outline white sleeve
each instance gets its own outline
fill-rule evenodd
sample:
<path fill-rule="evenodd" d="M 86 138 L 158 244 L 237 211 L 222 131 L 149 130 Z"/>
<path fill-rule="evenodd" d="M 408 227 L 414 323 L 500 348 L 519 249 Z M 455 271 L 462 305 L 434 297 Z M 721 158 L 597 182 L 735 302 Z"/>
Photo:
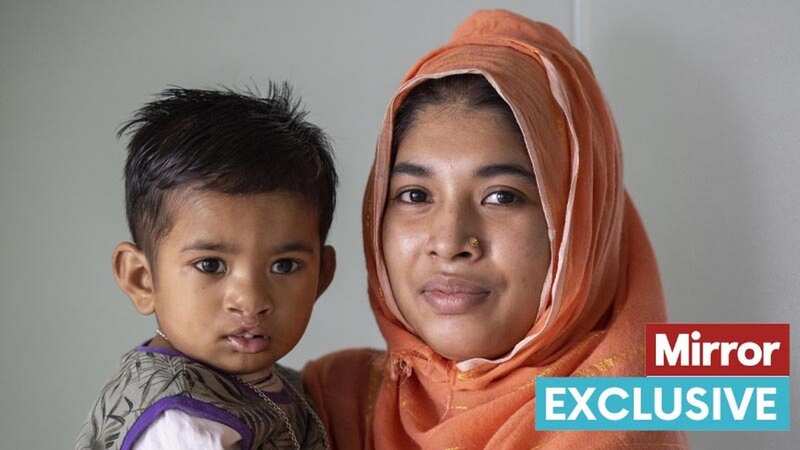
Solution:
<path fill-rule="evenodd" d="M 240 450 L 241 435 L 233 429 L 228 426 L 218 422 L 190 415 L 180 410 L 168 409 L 146 429 L 133 446 L 133 450 L 172 450 L 195 449 L 222 450 Z"/>

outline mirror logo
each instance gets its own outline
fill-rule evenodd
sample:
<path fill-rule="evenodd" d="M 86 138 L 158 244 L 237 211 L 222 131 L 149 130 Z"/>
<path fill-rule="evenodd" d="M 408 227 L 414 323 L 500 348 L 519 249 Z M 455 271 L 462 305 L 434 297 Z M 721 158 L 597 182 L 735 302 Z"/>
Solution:
<path fill-rule="evenodd" d="M 675 430 L 698 431 L 784 431 L 790 430 L 789 324 L 647 324 L 645 331 L 645 377 L 541 377 L 536 380 L 536 430 Z"/>

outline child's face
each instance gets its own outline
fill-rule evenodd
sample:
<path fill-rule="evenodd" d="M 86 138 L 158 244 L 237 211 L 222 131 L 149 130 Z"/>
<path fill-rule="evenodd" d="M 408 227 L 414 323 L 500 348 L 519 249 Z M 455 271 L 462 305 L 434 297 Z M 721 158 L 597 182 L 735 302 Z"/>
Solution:
<path fill-rule="evenodd" d="M 306 328 L 315 300 L 328 284 L 333 272 L 333 248 L 320 246 L 317 210 L 299 194 L 278 192 L 249 195 L 234 195 L 190 190 L 184 193 L 176 193 L 165 205 L 171 214 L 172 228 L 159 242 L 153 272 L 152 306 L 160 327 L 173 347 L 191 357 L 230 373 L 244 375 L 261 371 L 269 367 L 294 347 Z"/>

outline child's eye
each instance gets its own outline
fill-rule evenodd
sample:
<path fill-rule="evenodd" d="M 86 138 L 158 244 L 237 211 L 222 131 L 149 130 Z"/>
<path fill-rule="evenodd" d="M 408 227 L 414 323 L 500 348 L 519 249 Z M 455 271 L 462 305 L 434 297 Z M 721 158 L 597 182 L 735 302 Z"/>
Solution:
<path fill-rule="evenodd" d="M 407 203 L 422 203 L 428 201 L 428 194 L 424 191 L 420 189 L 409 189 L 401 192 L 397 197 L 399 201 Z"/>
<path fill-rule="evenodd" d="M 496 191 L 487 196 L 483 201 L 484 204 L 495 204 L 504 205 L 521 202 L 521 198 L 516 194 L 512 192 L 508 191 Z"/>
<path fill-rule="evenodd" d="M 300 264 L 298 261 L 290 259 L 281 259 L 272 264 L 271 269 L 272 273 L 282 274 L 286 274 L 294 272 L 300 268 Z"/>
<path fill-rule="evenodd" d="M 204 273 L 215 274 L 220 274 L 226 272 L 226 267 L 225 263 L 221 260 L 217 258 L 207 258 L 199 261 L 194 264 L 195 268 Z"/>

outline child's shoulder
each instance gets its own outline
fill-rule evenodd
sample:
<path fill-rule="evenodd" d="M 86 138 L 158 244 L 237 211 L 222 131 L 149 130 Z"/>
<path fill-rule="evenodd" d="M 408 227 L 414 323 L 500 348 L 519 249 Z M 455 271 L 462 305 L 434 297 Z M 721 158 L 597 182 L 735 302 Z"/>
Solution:
<path fill-rule="evenodd" d="M 77 448 L 118 448 L 126 442 L 132 442 L 142 436 L 157 422 L 159 427 L 174 428 L 168 423 L 160 420 L 165 412 L 178 410 L 191 422 L 195 418 L 207 419 L 231 427 L 239 433 L 246 442 L 260 442 L 275 433 L 286 434 L 278 413 L 234 377 L 173 350 L 140 346 L 123 355 L 117 372 L 102 390 L 79 436 Z M 299 378 L 299 374 L 291 369 L 280 367 L 280 373 L 287 382 L 295 383 Z"/>
<path fill-rule="evenodd" d="M 296 391 L 303 392 L 302 376 L 301 372 L 295 369 L 277 363 L 273 365 L 273 371 L 285 382 L 289 383 Z"/>
<path fill-rule="evenodd" d="M 284 379 L 288 381 L 293 382 L 300 378 L 300 372 L 292 368 L 276 363 L 273 366 L 273 370 L 277 373 Z"/>

